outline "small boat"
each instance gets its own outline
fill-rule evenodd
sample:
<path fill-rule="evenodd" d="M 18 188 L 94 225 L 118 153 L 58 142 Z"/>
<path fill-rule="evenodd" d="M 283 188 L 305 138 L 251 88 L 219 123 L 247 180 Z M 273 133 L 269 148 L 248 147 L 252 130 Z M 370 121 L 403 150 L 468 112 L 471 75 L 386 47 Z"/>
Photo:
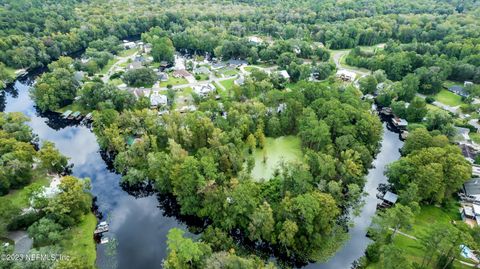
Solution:
<path fill-rule="evenodd" d="M 392 115 L 392 109 L 389 107 L 384 107 L 381 109 L 381 113 L 388 116 L 388 115 Z"/>
<path fill-rule="evenodd" d="M 92 118 L 92 113 L 88 113 L 85 117 L 84 119 L 87 120 L 91 120 Z"/>
<path fill-rule="evenodd" d="M 62 114 L 63 119 L 64 118 L 68 118 L 72 113 L 72 111 L 70 110 L 68 110 L 66 111 Z"/>
<path fill-rule="evenodd" d="M 105 238 L 101 238 L 100 243 L 101 244 L 105 244 L 109 242 L 109 238 L 107 237 L 103 237 Z"/>
<path fill-rule="evenodd" d="M 95 229 L 94 234 L 101 234 L 109 231 L 109 226 L 107 222 L 103 221 L 101 222 L 97 225 L 96 231 Z"/>

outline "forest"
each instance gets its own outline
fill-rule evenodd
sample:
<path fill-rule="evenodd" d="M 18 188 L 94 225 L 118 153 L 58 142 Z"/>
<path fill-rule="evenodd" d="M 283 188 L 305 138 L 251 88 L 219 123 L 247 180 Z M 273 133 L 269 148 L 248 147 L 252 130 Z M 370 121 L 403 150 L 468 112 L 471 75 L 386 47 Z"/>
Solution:
<path fill-rule="evenodd" d="M 373 240 L 361 258 L 353 264 L 354 268 L 457 268 L 460 253 L 456 249 L 460 244 L 479 249 L 480 231 L 462 224 L 442 225 L 417 234 L 416 222 L 426 210 L 448 210 L 456 207 L 458 192 L 472 176 L 472 164 L 480 164 L 480 156 L 469 163 L 458 146 L 458 128 L 463 127 L 475 134 L 480 111 L 480 4 L 474 0 L 383 0 L 342 1 L 328 0 L 275 1 L 269 0 L 132 1 L 68 0 L 2 0 L 0 11 L 0 90 L 12 84 L 22 71 L 42 70 L 29 92 L 39 113 L 62 113 L 72 110 L 92 115 L 92 128 L 102 152 L 127 189 L 153 188 L 156 194 L 172 197 L 181 217 L 197 219 L 195 240 L 176 227 L 167 234 L 168 255 L 161 266 L 165 268 L 285 268 L 326 261 L 336 253 L 348 239 L 352 216 L 358 215 L 363 205 L 366 177 L 382 145 L 382 120 L 372 105 L 390 109 L 393 117 L 408 121 L 407 134 L 399 159 L 386 167 L 387 189 L 398 194 L 397 204 L 376 214 L 368 233 Z M 90 216 L 92 200 L 89 182 L 68 175 L 68 160 L 49 141 L 38 141 L 22 113 L 0 113 L 0 212 L 0 237 L 15 229 L 26 229 L 39 249 L 57 248 L 68 253 L 69 232 Z M 259 162 L 268 163 L 267 141 L 283 137 L 298 139 L 301 158 L 293 161 L 282 161 L 268 178 L 256 179 L 251 173 Z M 33 189 L 27 193 L 34 198 L 33 213 L 21 214 L 18 205 L 11 204 L 8 197 L 17 190 L 32 189 L 38 177 L 47 177 L 61 173 L 60 193 L 49 200 Z M 458 83 L 464 90 L 452 105 L 441 103 L 441 95 Z M 414 231 L 420 252 L 412 255 L 398 237 Z M 183 69 L 195 75 L 192 82 L 175 73 L 179 57 L 189 57 Z M 241 61 L 243 66 L 230 69 L 223 73 L 214 70 L 214 65 L 230 61 Z M 213 84 L 215 91 L 202 95 L 195 91 L 198 81 Z M 77 268 L 79 260 L 57 263 L 55 268 Z M 360 77 L 346 80 L 338 75 L 343 68 Z M 153 104 L 154 94 L 165 98 L 165 106 Z M 142 43 L 141 49 L 128 49 L 129 40 Z M 201 67 L 207 68 L 214 76 L 195 73 Z M 141 68 L 130 67 L 141 61 Z M 160 76 L 171 76 L 162 83 Z M 445 107 L 459 109 L 455 113 Z"/>

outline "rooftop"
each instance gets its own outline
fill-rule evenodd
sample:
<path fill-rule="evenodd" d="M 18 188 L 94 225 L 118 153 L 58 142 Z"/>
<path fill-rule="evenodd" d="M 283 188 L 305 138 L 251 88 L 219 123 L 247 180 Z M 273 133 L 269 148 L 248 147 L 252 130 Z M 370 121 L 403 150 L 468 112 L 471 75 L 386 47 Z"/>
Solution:
<path fill-rule="evenodd" d="M 464 183 L 464 190 L 467 195 L 471 196 L 480 195 L 480 178 L 474 178 Z"/>
<path fill-rule="evenodd" d="M 387 191 L 384 196 L 383 199 L 384 200 L 388 202 L 393 204 L 396 203 L 397 199 L 398 199 L 398 195 L 389 191 Z"/>

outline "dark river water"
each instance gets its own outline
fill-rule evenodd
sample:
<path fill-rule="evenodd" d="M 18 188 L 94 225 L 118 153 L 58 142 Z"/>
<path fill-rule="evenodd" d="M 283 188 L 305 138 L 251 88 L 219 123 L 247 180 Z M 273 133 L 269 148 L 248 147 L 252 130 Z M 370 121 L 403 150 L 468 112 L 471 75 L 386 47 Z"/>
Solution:
<path fill-rule="evenodd" d="M 79 124 L 74 125 L 61 120 L 55 115 L 41 115 L 35 108 L 33 102 L 29 96 L 29 89 L 33 79 L 28 77 L 16 81 L 14 85 L 8 89 L 0 99 L 0 110 L 8 112 L 22 112 L 32 119 L 29 124 L 41 140 L 48 140 L 54 142 L 61 153 L 70 158 L 70 163 L 74 164 L 73 175 L 82 178 L 87 177 L 91 179 L 92 185 L 92 192 L 97 198 L 97 204 L 103 215 L 103 219 L 108 221 L 110 225 L 110 231 L 104 235 L 112 242 L 104 245 L 97 245 L 97 267 L 102 268 L 161 268 L 162 261 L 166 255 L 166 234 L 170 228 L 179 227 L 186 230 L 188 225 L 174 216 L 168 202 L 154 195 L 130 195 L 120 187 L 120 175 L 111 172 L 102 158 L 95 136 L 86 126 Z M 350 238 L 342 249 L 331 259 L 325 263 L 317 263 L 309 264 L 306 268 L 346 269 L 350 267 L 353 261 L 362 256 L 367 245 L 370 241 L 365 235 L 375 210 L 377 201 L 376 196 L 378 184 L 387 182 L 383 174 L 385 165 L 398 159 L 400 155 L 398 151 L 402 144 L 397 134 L 390 131 L 384 126 L 384 133 L 381 151 L 374 162 L 374 168 L 369 171 L 365 190 L 368 194 L 365 205 L 360 215 L 353 219 L 355 225 L 350 231 Z"/>
<path fill-rule="evenodd" d="M 73 175 L 82 178 L 87 177 L 91 179 L 92 185 L 92 194 L 98 197 L 97 205 L 110 225 L 110 232 L 105 234 L 113 243 L 102 245 L 97 245 L 97 265 L 101 268 L 161 268 L 161 264 L 166 255 L 166 234 L 172 227 L 188 228 L 174 217 L 164 216 L 165 210 L 159 207 L 160 203 L 156 195 L 139 198 L 130 195 L 119 186 L 120 176 L 108 170 L 107 165 L 101 156 L 95 135 L 84 125 L 69 126 L 49 117 L 42 117 L 36 110 L 28 92 L 32 80 L 28 79 L 17 82 L 11 87 L 0 101 L 4 105 L 0 107 L 7 112 L 22 112 L 31 118 L 30 125 L 40 139 L 54 142 L 57 148 L 66 156 L 70 158 L 70 162 L 74 164 Z"/>

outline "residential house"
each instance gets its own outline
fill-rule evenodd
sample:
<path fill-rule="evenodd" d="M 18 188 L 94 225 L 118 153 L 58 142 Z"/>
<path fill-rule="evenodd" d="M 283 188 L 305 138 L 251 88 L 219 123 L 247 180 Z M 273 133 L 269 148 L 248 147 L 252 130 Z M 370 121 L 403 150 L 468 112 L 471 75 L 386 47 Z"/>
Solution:
<path fill-rule="evenodd" d="M 380 197 L 382 201 L 378 206 L 378 207 L 382 208 L 386 208 L 390 207 L 394 205 L 398 199 L 398 195 L 389 191 L 386 191 L 384 195 Z"/>
<path fill-rule="evenodd" d="M 222 62 L 220 62 L 212 64 L 211 68 L 213 69 L 211 70 L 218 70 L 226 67 L 226 64 Z"/>
<path fill-rule="evenodd" d="M 457 85 L 453 85 L 448 88 L 448 91 L 452 92 L 459 95 L 463 97 L 467 97 L 470 95 L 464 90 L 466 89 L 462 86 Z"/>
<path fill-rule="evenodd" d="M 124 49 L 129 50 L 127 49 L 132 49 L 137 47 L 137 44 L 134 42 L 129 42 L 125 40 L 124 41 L 123 45 Z"/>
<path fill-rule="evenodd" d="M 231 60 L 227 60 L 229 61 L 227 62 L 230 67 L 238 68 L 239 67 L 242 65 L 244 65 L 248 64 L 248 62 L 244 60 L 236 59 L 229 59 Z"/>
<path fill-rule="evenodd" d="M 245 79 L 244 76 L 239 76 L 235 81 L 234 79 L 234 84 L 238 86 L 240 86 L 244 84 L 245 83 Z"/>
<path fill-rule="evenodd" d="M 143 67 L 143 64 L 142 63 L 138 61 L 134 61 L 134 62 L 128 64 L 127 66 L 127 70 L 130 70 L 139 69 Z"/>
<path fill-rule="evenodd" d="M 281 77 L 286 80 L 290 80 L 290 76 L 286 70 L 282 70 L 277 73 L 281 76 L 279 77 Z"/>
<path fill-rule="evenodd" d="M 210 83 L 206 85 L 201 85 L 195 86 L 193 87 L 193 91 L 197 94 L 202 97 L 205 97 L 209 95 L 210 93 L 215 92 L 216 89 L 214 85 Z"/>
<path fill-rule="evenodd" d="M 163 82 L 168 81 L 169 77 L 167 73 L 163 72 L 159 72 L 161 71 L 157 72 L 158 81 L 159 80 Z"/>
<path fill-rule="evenodd" d="M 184 78 L 192 76 L 189 72 L 184 69 L 179 69 L 181 70 L 176 70 L 172 73 L 173 77 L 178 78 Z"/>
<path fill-rule="evenodd" d="M 158 91 L 154 91 L 150 96 L 150 100 L 151 106 L 152 108 L 156 108 L 160 107 L 168 105 L 167 104 L 167 96 L 165 95 L 159 94 Z"/>
<path fill-rule="evenodd" d="M 194 74 L 202 74 L 209 75 L 211 73 L 209 69 L 208 68 L 204 66 L 200 66 L 200 67 L 194 69 Z"/>
<path fill-rule="evenodd" d="M 463 184 L 463 191 L 465 195 L 474 199 L 475 201 L 480 202 L 480 178 L 472 178 L 472 179 L 468 181 Z"/>

